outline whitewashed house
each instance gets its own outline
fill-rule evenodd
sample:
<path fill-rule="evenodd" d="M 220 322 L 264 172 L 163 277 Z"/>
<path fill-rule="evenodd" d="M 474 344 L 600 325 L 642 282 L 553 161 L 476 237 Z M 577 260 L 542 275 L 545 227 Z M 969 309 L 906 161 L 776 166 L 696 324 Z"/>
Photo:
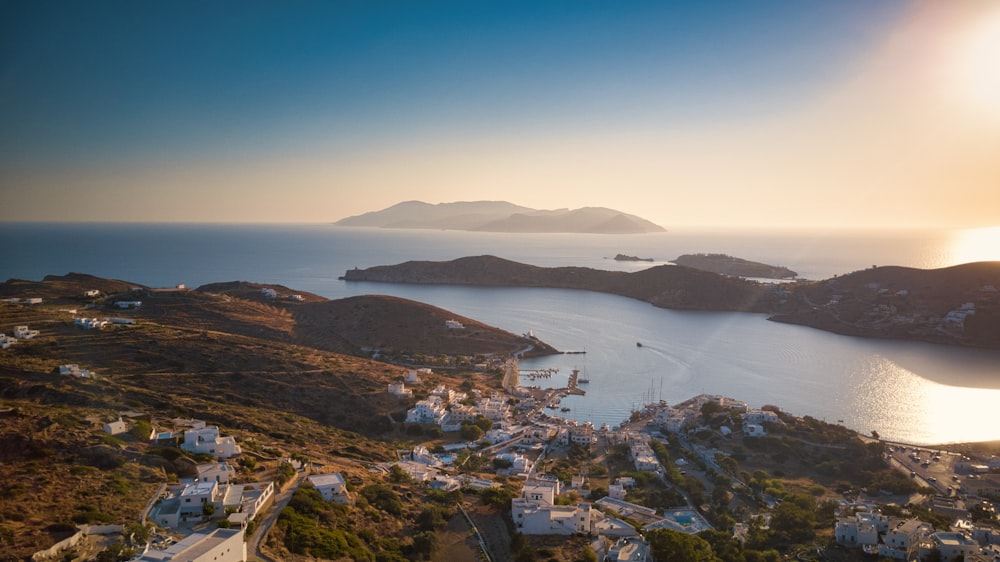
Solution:
<path fill-rule="evenodd" d="M 511 512 L 515 527 L 518 532 L 528 535 L 561 535 L 588 534 L 592 533 L 591 522 L 591 505 L 587 503 L 581 503 L 574 506 L 560 506 L 536 503 L 524 498 L 515 498 L 512 502 Z"/>
<path fill-rule="evenodd" d="M 181 445 L 181 449 L 196 453 L 209 454 L 221 458 L 229 458 L 241 454 L 242 450 L 233 436 L 221 436 L 217 426 L 208 426 L 201 428 L 189 429 L 184 432 L 184 441 Z"/>
<path fill-rule="evenodd" d="M 106 320 L 95 318 L 74 318 L 74 325 L 88 329 L 100 329 L 107 325 L 108 322 Z"/>
<path fill-rule="evenodd" d="M 226 462 L 218 462 L 216 463 L 200 464 L 195 467 L 196 473 L 196 480 L 200 482 L 214 481 L 220 484 L 227 484 L 236 477 L 236 472 L 235 468 Z"/>
<path fill-rule="evenodd" d="M 766 436 L 767 434 L 763 426 L 759 424 L 753 423 L 743 423 L 743 432 L 746 437 L 759 437 Z"/>
<path fill-rule="evenodd" d="M 464 329 L 464 325 L 460 322 L 453 319 L 445 320 L 445 326 L 449 329 Z"/>
<path fill-rule="evenodd" d="M 315 489 L 322 495 L 325 500 L 343 504 L 347 504 L 351 503 L 345 480 L 340 473 L 332 473 L 328 474 L 317 474 L 308 476 L 308 480 Z"/>
<path fill-rule="evenodd" d="M 836 542 L 847 547 L 876 547 L 879 543 L 879 534 L 888 531 L 888 518 L 868 512 L 858 512 L 852 516 L 838 519 L 834 529 Z"/>
<path fill-rule="evenodd" d="M 444 404 L 440 398 L 435 396 L 429 396 L 427 399 L 421 400 L 416 403 L 414 408 L 408 409 L 406 423 L 426 423 L 438 425 L 443 421 L 448 412 L 445 408 Z"/>
<path fill-rule="evenodd" d="M 889 528 L 883 538 L 878 550 L 880 556 L 903 560 L 912 560 L 917 553 L 920 542 L 925 536 L 933 530 L 931 525 L 916 519 L 911 519 L 898 522 Z"/>
<path fill-rule="evenodd" d="M 413 390 L 405 388 L 405 383 L 401 382 L 391 383 L 388 386 L 388 392 L 397 398 L 413 398 Z"/>
<path fill-rule="evenodd" d="M 116 420 L 105 424 L 104 429 L 105 432 L 111 435 L 117 435 L 126 433 L 128 431 L 128 427 L 121 417 Z"/>
<path fill-rule="evenodd" d="M 964 533 L 952 532 L 934 532 L 920 548 L 921 558 L 929 554 L 933 549 L 941 553 L 940 560 L 944 561 L 965 560 L 970 560 L 972 555 L 980 553 L 981 547 L 977 542 Z"/>
<path fill-rule="evenodd" d="M 60 365 L 59 370 L 60 374 L 82 378 L 89 378 L 90 374 L 89 370 L 80 368 L 78 364 L 67 364 L 63 365 Z"/>
<path fill-rule="evenodd" d="M 39 335 L 41 333 L 37 330 L 32 330 L 26 325 L 15 326 L 13 333 L 14 337 L 21 340 L 30 340 Z"/>

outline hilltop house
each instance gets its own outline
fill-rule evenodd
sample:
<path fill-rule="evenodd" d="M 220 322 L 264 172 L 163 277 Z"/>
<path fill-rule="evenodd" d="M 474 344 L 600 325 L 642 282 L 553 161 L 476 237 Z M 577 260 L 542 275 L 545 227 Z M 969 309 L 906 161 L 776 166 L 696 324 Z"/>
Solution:
<path fill-rule="evenodd" d="M 580 503 L 575 506 L 554 506 L 555 497 L 558 493 L 559 484 L 540 481 L 531 481 L 523 487 L 521 497 L 512 500 L 511 509 L 512 518 L 518 532 L 531 535 L 544 534 L 570 535 L 579 533 L 584 534 L 592 534 L 592 509 L 590 503 Z"/>
<path fill-rule="evenodd" d="M 184 432 L 184 441 L 181 445 L 181 449 L 195 453 L 210 454 L 220 458 L 229 458 L 241 454 L 242 450 L 232 436 L 221 437 L 218 426 L 208 426 L 200 428 L 189 429 Z"/>

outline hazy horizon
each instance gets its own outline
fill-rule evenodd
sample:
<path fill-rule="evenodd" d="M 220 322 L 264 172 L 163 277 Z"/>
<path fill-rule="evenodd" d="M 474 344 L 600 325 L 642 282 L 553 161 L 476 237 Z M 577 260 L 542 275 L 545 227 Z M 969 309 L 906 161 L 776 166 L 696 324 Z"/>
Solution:
<path fill-rule="evenodd" d="M 724 2 L 642 2 L 623 4 L 565 2 L 295 3 L 143 3 L 5 2 L 0 12 L 0 221 L 326 223 L 412 200 L 436 203 L 495 199 L 537 209 L 606 207 L 642 217 L 668 229 L 689 227 L 936 228 L 968 229 L 1000 225 L 1000 5 L 993 2 L 804 2 L 769 0 L 751 4 Z"/>

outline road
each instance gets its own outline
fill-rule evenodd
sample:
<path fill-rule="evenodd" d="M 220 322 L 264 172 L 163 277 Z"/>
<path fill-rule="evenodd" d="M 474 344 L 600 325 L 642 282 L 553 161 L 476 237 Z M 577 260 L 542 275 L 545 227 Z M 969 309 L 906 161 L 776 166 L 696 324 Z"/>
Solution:
<path fill-rule="evenodd" d="M 258 521 L 257 526 L 254 533 L 247 542 L 247 552 L 251 554 L 255 559 L 267 562 L 279 562 L 263 553 L 260 548 L 262 542 L 264 542 L 268 532 L 275 522 L 282 509 L 288 504 L 295 490 L 300 486 L 306 475 L 306 471 L 298 471 L 295 479 L 287 489 L 276 495 L 273 503 L 266 513 L 266 516 Z"/>

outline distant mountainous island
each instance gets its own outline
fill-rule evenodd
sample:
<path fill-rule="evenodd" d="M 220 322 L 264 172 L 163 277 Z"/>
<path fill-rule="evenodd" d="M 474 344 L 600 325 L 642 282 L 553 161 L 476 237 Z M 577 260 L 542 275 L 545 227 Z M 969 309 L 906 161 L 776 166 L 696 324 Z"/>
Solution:
<path fill-rule="evenodd" d="M 703 254 L 690 254 L 682 255 L 671 262 L 676 264 L 725 275 L 744 277 L 771 279 L 783 279 L 794 278 L 798 276 L 796 272 L 781 266 L 775 266 L 734 257 L 723 254 Z"/>
<path fill-rule="evenodd" d="M 801 281 L 783 284 L 764 283 L 677 265 L 661 265 L 634 272 L 608 271 L 582 267 L 539 267 L 488 256 L 475 256 L 444 262 L 417 261 L 346 271 L 344 280 L 401 283 L 564 288 L 604 292 L 638 299 L 666 309 L 761 312 L 770 314 L 770 320 L 804 325 L 841 334 L 864 337 L 914 340 L 1000 349 L 1000 262 L 980 262 L 933 270 L 925 270 L 895 266 L 871 268 L 821 281 Z"/>
<path fill-rule="evenodd" d="M 639 234 L 666 231 L 662 227 L 642 218 L 615 210 L 601 207 L 587 207 L 575 209 L 537 210 L 502 201 L 484 201 L 431 204 L 419 201 L 406 201 L 384 209 L 342 219 L 336 222 L 337 226 L 415 229 L 458 230 L 488 232 L 529 233 Z"/>

